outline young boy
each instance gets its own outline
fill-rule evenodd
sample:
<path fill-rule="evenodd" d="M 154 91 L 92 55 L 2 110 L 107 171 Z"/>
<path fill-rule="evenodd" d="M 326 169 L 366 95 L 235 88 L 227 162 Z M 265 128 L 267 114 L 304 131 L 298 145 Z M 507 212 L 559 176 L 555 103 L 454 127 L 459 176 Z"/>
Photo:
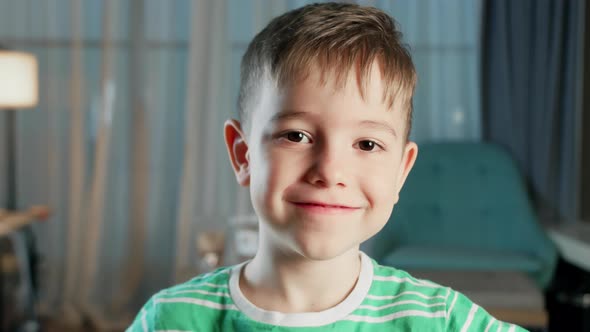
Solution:
<path fill-rule="evenodd" d="M 239 265 L 220 269 L 155 294 L 141 310 L 129 331 L 408 331 L 524 331 L 519 327 L 498 321 L 457 291 L 429 282 L 413 278 L 403 271 L 379 265 L 359 250 L 359 244 L 376 234 L 387 222 L 417 155 L 417 144 L 408 140 L 411 125 L 412 97 L 416 80 L 416 73 L 409 53 L 401 44 L 401 35 L 391 18 L 377 9 L 348 4 L 323 3 L 302 7 L 276 18 L 253 39 L 242 61 L 239 104 L 241 121 L 231 120 L 225 124 L 225 137 L 231 162 L 239 185 L 249 186 L 253 205 L 259 220 L 259 247 L 254 259 Z"/>

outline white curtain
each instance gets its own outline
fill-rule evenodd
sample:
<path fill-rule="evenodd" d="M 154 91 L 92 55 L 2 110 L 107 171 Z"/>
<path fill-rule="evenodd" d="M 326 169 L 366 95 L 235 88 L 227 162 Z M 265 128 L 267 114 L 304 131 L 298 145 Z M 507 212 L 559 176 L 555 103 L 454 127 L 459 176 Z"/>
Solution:
<path fill-rule="evenodd" d="M 120 330 L 129 323 L 141 305 L 156 291 L 200 272 L 196 246 L 197 234 L 211 230 L 225 230 L 229 217 L 252 214 L 247 189 L 237 187 L 226 155 L 221 127 L 226 118 L 235 117 L 239 78 L 239 62 L 251 38 L 273 17 L 285 11 L 314 1 L 278 0 L 116 0 L 94 1 L 70 0 L 0 0 L 0 43 L 11 48 L 36 53 L 40 62 L 40 101 L 36 110 L 18 112 L 17 200 L 20 207 L 43 203 L 51 206 L 55 213 L 47 223 L 34 225 L 43 262 L 40 271 L 42 312 L 76 324 L 86 319 L 104 330 Z M 479 139 L 478 55 L 479 1 L 463 0 L 358 1 L 383 8 L 398 20 L 412 49 L 420 77 L 415 103 L 414 139 L 419 141 L 449 139 Z M 0 199 L 6 198 L 4 179 L 0 176 Z M 0 134 L 0 156 L 4 155 L 4 137 Z M 0 171 L 5 168 L 5 158 L 0 158 Z M 0 129 L 4 120 L 0 113 Z"/>
<path fill-rule="evenodd" d="M 34 52 L 40 61 L 40 102 L 36 110 L 18 113 L 18 205 L 23 208 L 33 204 L 46 203 L 55 213 L 47 223 L 34 225 L 43 264 L 40 269 L 41 289 L 41 312 L 75 324 L 87 319 L 103 330 L 123 330 L 152 292 L 200 272 L 195 250 L 196 233 L 225 228 L 227 219 L 235 214 L 235 203 L 244 190 L 238 190 L 227 160 L 222 134 L 223 121 L 234 114 L 234 102 L 228 98 L 230 82 L 230 47 L 226 21 L 227 6 L 225 1 L 185 1 L 128 0 L 84 1 L 78 0 L 18 1 L 0 0 L 0 42 L 11 48 Z"/>

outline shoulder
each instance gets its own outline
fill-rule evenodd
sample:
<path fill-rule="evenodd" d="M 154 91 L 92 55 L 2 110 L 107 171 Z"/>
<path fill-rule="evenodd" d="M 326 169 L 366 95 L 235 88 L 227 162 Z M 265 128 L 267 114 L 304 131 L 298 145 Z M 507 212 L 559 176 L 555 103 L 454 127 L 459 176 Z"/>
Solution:
<path fill-rule="evenodd" d="M 373 275 L 370 289 L 362 304 L 354 313 L 356 320 L 374 324 L 386 324 L 381 328 L 388 329 L 406 329 L 410 325 L 413 330 L 428 331 L 444 331 L 446 324 L 446 316 L 447 300 L 450 295 L 450 289 L 429 281 L 419 279 L 414 277 L 402 270 L 380 265 L 373 261 Z"/>
<path fill-rule="evenodd" d="M 198 276 L 188 281 L 162 290 L 152 296 L 141 309 L 132 325 L 127 331 L 145 331 L 155 329 L 190 329 L 192 322 L 191 318 L 196 312 L 203 313 L 212 320 L 216 319 L 227 310 L 237 310 L 229 293 L 228 282 L 232 267 L 223 267 L 209 273 Z"/>
<path fill-rule="evenodd" d="M 405 271 L 391 267 L 378 265 L 376 262 L 374 267 L 373 285 L 372 289 L 376 292 L 393 293 L 398 295 L 409 294 L 438 303 L 443 303 L 440 301 L 447 301 L 451 295 L 452 291 L 449 287 L 446 287 L 430 281 L 414 277 Z"/>
<path fill-rule="evenodd" d="M 155 296 L 163 298 L 173 295 L 191 296 L 191 294 L 219 295 L 228 293 L 228 282 L 233 266 L 231 267 L 225 267 L 219 268 L 211 272 L 197 276 L 185 282 L 160 291 Z"/>
<path fill-rule="evenodd" d="M 398 318 L 405 317 L 407 323 L 418 326 L 423 323 L 426 330 L 455 331 L 482 331 L 486 330 L 495 331 L 527 331 L 517 326 L 503 322 L 496 319 L 460 292 L 433 282 L 413 277 L 405 271 L 381 265 L 375 263 L 373 283 L 367 299 L 368 304 L 379 309 L 389 307 L 398 309 L 386 312 L 381 316 Z"/>
<path fill-rule="evenodd" d="M 224 267 L 209 273 L 198 276 L 188 281 L 163 290 L 154 295 L 152 299 L 160 312 L 165 311 L 170 308 L 169 312 L 174 312 L 179 306 L 184 307 L 188 307 L 193 310 L 202 309 L 230 309 L 234 307 L 229 294 L 228 282 L 231 271 L 231 267 Z"/>
<path fill-rule="evenodd" d="M 447 312 L 447 331 L 497 331 L 520 332 L 526 332 L 526 330 L 516 325 L 501 321 L 489 314 L 485 309 L 473 302 L 463 294 L 455 290 L 451 290 Z"/>

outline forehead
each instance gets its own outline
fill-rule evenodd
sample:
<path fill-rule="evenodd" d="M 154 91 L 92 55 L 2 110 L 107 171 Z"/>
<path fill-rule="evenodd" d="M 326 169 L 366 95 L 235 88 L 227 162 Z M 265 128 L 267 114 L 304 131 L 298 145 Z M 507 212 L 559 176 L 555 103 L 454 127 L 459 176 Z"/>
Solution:
<path fill-rule="evenodd" d="M 252 117 L 251 125 L 254 130 L 260 132 L 276 121 L 295 119 L 303 119 L 329 121 L 326 125 L 335 126 L 342 125 L 347 127 L 356 123 L 368 123 L 387 122 L 393 127 L 395 132 L 403 132 L 405 122 L 398 104 L 393 106 L 399 109 L 393 110 L 383 97 L 384 84 L 378 66 L 373 66 L 367 78 L 362 82 L 355 71 L 351 70 L 342 81 L 337 80 L 331 72 L 323 72 L 317 68 L 312 69 L 306 75 L 281 86 L 268 76 L 259 84 L 260 99 Z"/>
<path fill-rule="evenodd" d="M 387 92 L 378 62 L 373 62 L 364 78 L 357 69 L 351 69 L 344 73 L 321 69 L 319 65 L 315 64 L 306 71 L 301 71 L 289 81 L 280 82 L 267 70 L 260 78 L 257 85 L 257 96 L 246 122 L 246 132 L 250 134 L 263 132 L 269 123 L 276 119 L 280 113 L 308 110 L 321 111 L 334 110 L 338 120 L 360 121 L 368 116 L 375 118 L 388 119 L 395 129 L 401 136 L 406 130 L 406 114 L 403 101 L 396 97 L 391 105 L 384 96 Z M 378 112 L 361 112 L 368 109 L 379 110 Z M 354 112 L 344 112 L 345 109 L 354 109 Z"/>
<path fill-rule="evenodd" d="M 313 89 L 320 89 L 317 91 L 329 91 L 335 94 L 357 95 L 366 102 L 388 104 L 388 94 L 380 66 L 379 61 L 375 61 L 367 68 L 369 69 L 362 72 L 358 65 L 350 68 L 336 68 L 324 67 L 318 62 L 313 63 L 309 66 L 301 69 L 291 75 L 291 79 L 287 80 L 278 76 L 277 81 L 278 89 L 282 92 L 300 92 L 306 88 L 310 88 L 308 92 L 313 92 Z M 389 108 L 395 105 L 385 105 Z"/>

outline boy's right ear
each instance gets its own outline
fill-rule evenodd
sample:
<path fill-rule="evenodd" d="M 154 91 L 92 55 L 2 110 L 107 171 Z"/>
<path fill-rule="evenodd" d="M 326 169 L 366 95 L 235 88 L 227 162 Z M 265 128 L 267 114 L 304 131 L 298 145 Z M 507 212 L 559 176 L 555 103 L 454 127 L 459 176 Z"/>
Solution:
<path fill-rule="evenodd" d="M 250 183 L 249 155 L 247 143 L 239 121 L 232 119 L 225 121 L 224 128 L 224 136 L 230 160 L 238 182 L 241 186 L 248 186 Z"/>

